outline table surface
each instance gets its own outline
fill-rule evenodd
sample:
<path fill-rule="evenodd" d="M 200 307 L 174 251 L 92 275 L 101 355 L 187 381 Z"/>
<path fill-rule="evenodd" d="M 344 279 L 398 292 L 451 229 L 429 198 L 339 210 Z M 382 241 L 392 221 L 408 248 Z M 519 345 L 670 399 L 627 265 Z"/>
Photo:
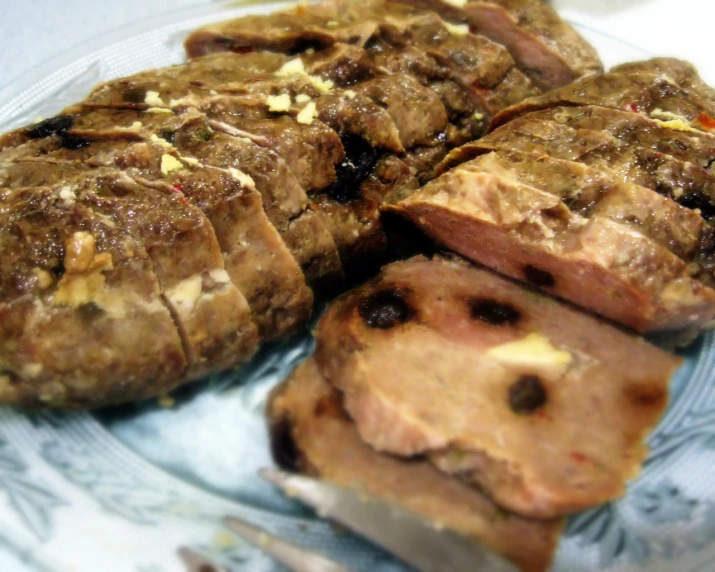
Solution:
<path fill-rule="evenodd" d="M 112 29 L 179 8 L 218 0 L 114 0 L 0 0 L 0 88 L 18 79 L 25 73 L 53 56 Z M 576 22 L 630 43 L 658 55 L 681 57 L 694 63 L 700 70 L 705 80 L 715 86 L 715 62 L 711 55 L 715 41 L 713 37 L 713 17 L 715 13 L 715 2 L 708 0 L 620 0 L 552 0 L 553 4 L 562 15 Z"/>

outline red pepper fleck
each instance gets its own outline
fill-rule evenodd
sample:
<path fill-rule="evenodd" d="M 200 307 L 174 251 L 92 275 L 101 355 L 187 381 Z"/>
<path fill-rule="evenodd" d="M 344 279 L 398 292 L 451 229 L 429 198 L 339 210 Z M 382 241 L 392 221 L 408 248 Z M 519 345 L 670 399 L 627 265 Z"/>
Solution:
<path fill-rule="evenodd" d="M 631 102 L 627 102 L 622 105 L 623 110 L 626 111 L 634 113 L 638 113 L 639 111 L 635 104 Z"/>
<path fill-rule="evenodd" d="M 183 194 L 184 191 L 183 187 L 179 184 L 172 184 L 171 187 L 172 188 L 173 192 Z"/>
<path fill-rule="evenodd" d="M 715 130 L 715 119 L 704 113 L 702 113 L 696 118 L 696 123 L 703 128 L 709 130 Z"/>
<path fill-rule="evenodd" d="M 587 457 L 581 453 L 577 452 L 571 452 L 570 454 L 571 458 L 578 462 L 585 462 L 587 459 Z"/>

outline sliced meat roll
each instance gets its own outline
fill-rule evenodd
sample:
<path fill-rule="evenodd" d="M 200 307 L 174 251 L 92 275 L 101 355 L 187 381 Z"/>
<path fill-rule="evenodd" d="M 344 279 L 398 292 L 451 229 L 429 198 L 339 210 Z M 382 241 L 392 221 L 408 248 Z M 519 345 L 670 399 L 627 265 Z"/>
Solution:
<path fill-rule="evenodd" d="M 372 495 L 392 504 L 403 507 L 484 544 L 511 560 L 524 571 L 544 571 L 548 569 L 558 542 L 561 522 L 557 520 L 536 522 L 502 511 L 476 490 L 442 474 L 425 461 L 405 461 L 377 453 L 361 440 L 355 426 L 344 413 L 338 392 L 323 379 L 311 358 L 299 366 L 292 376 L 272 394 L 267 408 L 274 458 L 284 469 L 301 472 Z"/>
<path fill-rule="evenodd" d="M 577 78 L 602 71 L 602 66 L 595 49 L 591 46 L 546 3 L 539 0 L 498 0 L 455 2 L 447 0 L 398 0 L 405 3 L 436 11 L 450 21 L 467 22 L 471 30 L 507 47 L 522 71 L 526 73 L 541 89 L 548 90 L 568 84 Z"/>
<path fill-rule="evenodd" d="M 202 211 L 188 202 L 183 195 L 172 193 L 169 184 L 160 190 L 139 184 L 124 173 L 111 169 L 100 169 L 86 172 L 82 166 L 50 164 L 35 165 L 49 174 L 48 179 L 54 179 L 53 188 L 64 196 L 87 205 L 95 212 L 104 216 L 143 245 L 151 259 L 164 298 L 176 322 L 189 364 L 188 378 L 193 379 L 210 370 L 216 371 L 246 360 L 255 352 L 259 340 L 246 299 L 236 288 L 225 270 L 223 257 L 212 226 Z M 87 250 L 92 251 L 92 239 L 88 238 Z"/>
<path fill-rule="evenodd" d="M 529 118 L 556 122 L 577 129 L 586 129 L 606 133 L 631 146 L 641 147 L 671 156 L 682 161 L 691 162 L 703 167 L 708 167 L 715 159 L 715 135 L 692 128 L 681 121 L 660 119 L 630 112 L 594 106 L 581 106 L 577 107 L 558 107 L 529 114 Z"/>
<path fill-rule="evenodd" d="M 630 73 L 622 70 L 582 78 L 569 85 L 545 94 L 529 98 L 502 111 L 494 117 L 491 127 L 494 128 L 529 112 L 564 105 L 594 105 L 644 114 L 667 121 L 680 121 L 684 126 L 707 131 L 711 128 L 709 118 L 715 116 L 715 104 L 706 97 L 680 86 L 672 79 L 667 76 L 643 71 Z"/>
<path fill-rule="evenodd" d="M 321 319 L 317 329 L 317 360 L 321 373 L 343 393 L 344 404 L 362 439 L 378 451 L 408 457 L 424 454 L 445 473 L 455 474 L 485 491 L 497 504 L 527 517 L 546 518 L 577 511 L 622 495 L 627 481 L 636 476 L 647 453 L 644 437 L 665 410 L 669 378 L 682 360 L 597 319 L 464 262 L 420 257 L 385 267 L 377 279 L 341 297 Z"/>
<path fill-rule="evenodd" d="M 33 407 L 86 408 L 155 396 L 170 390 L 183 381 L 188 365 L 182 342 L 171 315 L 163 300 L 152 262 L 143 244 L 126 233 L 110 218 L 96 212 L 60 188 L 39 187 L 30 189 L 1 190 L 0 239 L 4 271 L 0 275 L 0 398 L 3 403 Z"/>
<path fill-rule="evenodd" d="M 9 165 L 0 176 L 5 185 L 44 185 L 61 182 L 64 172 L 50 164 L 57 161 L 79 168 L 116 167 L 137 181 L 162 191 L 175 193 L 200 209 L 208 217 L 222 251 L 226 270 L 233 283 L 248 301 L 253 319 L 262 337 L 269 340 L 293 331 L 307 322 L 312 310 L 312 295 L 305 282 L 301 269 L 264 213 L 260 195 L 256 190 L 254 181 L 243 172 L 204 166 L 194 158 L 181 155 L 176 148 L 163 139 L 150 142 L 134 142 L 123 139 L 101 139 L 77 150 L 59 149 L 43 156 L 44 162 L 26 162 Z"/>
<path fill-rule="evenodd" d="M 523 280 L 603 316 L 642 332 L 698 329 L 708 324 L 715 316 L 715 292 L 691 277 L 686 264 L 666 249 L 637 231 L 606 218 L 594 217 L 587 219 L 570 211 L 560 197 L 498 174 L 484 172 L 477 163 L 468 162 L 446 173 L 423 187 L 411 196 L 385 209 L 404 215 L 437 242 L 471 259 L 512 277 Z"/>

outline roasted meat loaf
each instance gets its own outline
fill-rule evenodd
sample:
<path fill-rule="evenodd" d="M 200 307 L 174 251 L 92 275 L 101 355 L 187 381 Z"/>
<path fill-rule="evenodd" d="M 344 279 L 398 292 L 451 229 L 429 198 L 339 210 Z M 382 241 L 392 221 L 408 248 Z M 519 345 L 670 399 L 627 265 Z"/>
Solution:
<path fill-rule="evenodd" d="M 316 331 L 316 358 L 321 374 L 342 393 L 344 404 L 362 439 L 378 451 L 407 457 L 425 454 L 436 467 L 484 490 L 497 504 L 529 517 L 548 518 L 572 512 L 621 496 L 627 481 L 637 475 L 647 450 L 643 439 L 659 418 L 667 404 L 668 381 L 681 360 L 594 317 L 460 260 L 416 258 L 384 267 L 376 279 L 338 299 L 321 318 Z"/>
<path fill-rule="evenodd" d="M 562 524 L 561 520 L 532 521 L 502 510 L 477 490 L 441 473 L 425 460 L 401 460 L 392 456 L 378 454 L 361 440 L 355 426 L 343 410 L 339 393 L 323 379 L 313 360 L 309 359 L 298 367 L 291 377 L 271 395 L 267 409 L 274 457 L 284 469 L 301 472 L 370 494 L 428 518 L 488 546 L 512 561 L 522 570 L 538 572 L 548 569 L 557 545 Z"/>

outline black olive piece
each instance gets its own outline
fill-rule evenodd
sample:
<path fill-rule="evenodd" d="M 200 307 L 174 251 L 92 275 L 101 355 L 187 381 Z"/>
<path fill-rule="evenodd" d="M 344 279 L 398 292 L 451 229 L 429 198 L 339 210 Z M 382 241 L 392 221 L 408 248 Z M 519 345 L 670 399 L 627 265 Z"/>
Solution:
<path fill-rule="evenodd" d="M 514 413 L 522 415 L 531 414 L 535 412 L 546 404 L 547 398 L 547 393 L 539 377 L 534 375 L 524 375 L 512 384 L 508 391 L 508 400 L 509 406 Z"/>
<path fill-rule="evenodd" d="M 283 469 L 292 472 L 298 472 L 301 467 L 301 455 L 293 436 L 293 425 L 291 421 L 288 417 L 283 417 L 271 425 L 270 432 L 271 453 L 277 465 Z"/>
<path fill-rule="evenodd" d="M 346 154 L 344 158 L 336 167 L 336 180 L 327 191 L 329 196 L 338 203 L 348 203 L 358 198 L 360 193 L 360 185 L 370 174 L 378 158 L 377 152 L 361 137 L 351 134 L 347 134 L 340 137 Z"/>
<path fill-rule="evenodd" d="M 60 139 L 60 143 L 62 148 L 73 150 L 81 149 L 88 146 L 92 144 L 91 140 L 66 134 L 62 134 Z"/>
<path fill-rule="evenodd" d="M 172 130 L 167 129 L 159 132 L 158 136 L 166 141 L 171 144 L 175 143 L 176 132 Z"/>
<path fill-rule="evenodd" d="M 491 325 L 514 325 L 521 317 L 521 313 L 511 305 L 490 299 L 482 298 L 469 300 L 470 311 L 471 317 Z"/>
<path fill-rule="evenodd" d="M 555 278 L 550 272 L 540 269 L 532 265 L 526 265 L 523 270 L 526 280 L 533 285 L 539 287 L 553 287 L 555 284 Z"/>
<path fill-rule="evenodd" d="M 36 124 L 27 132 L 27 136 L 32 139 L 36 139 L 48 137 L 55 134 L 62 134 L 72 127 L 74 120 L 73 116 L 69 115 L 63 115 L 44 120 Z"/>
<path fill-rule="evenodd" d="M 359 313 L 369 327 L 380 329 L 388 329 L 407 322 L 413 317 L 414 313 L 411 307 L 400 293 L 394 290 L 384 290 L 361 299 L 359 306 Z"/>

